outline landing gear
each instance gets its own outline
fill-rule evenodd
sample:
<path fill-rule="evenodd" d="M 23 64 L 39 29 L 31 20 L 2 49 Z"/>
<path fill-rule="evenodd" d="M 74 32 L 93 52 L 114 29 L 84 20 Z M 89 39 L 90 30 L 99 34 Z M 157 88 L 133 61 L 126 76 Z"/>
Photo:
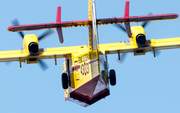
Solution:
<path fill-rule="evenodd" d="M 63 73 L 62 76 L 61 80 L 62 78 L 62 85 L 63 89 L 68 89 L 68 87 L 71 87 L 71 83 L 70 72 L 70 63 L 69 65 L 70 61 L 69 60 L 71 59 L 66 59 L 64 64 L 63 65 L 63 71 L 67 70 L 67 73 Z"/>
<path fill-rule="evenodd" d="M 67 73 L 63 73 L 62 76 L 62 85 L 63 89 L 67 89 L 68 87 L 68 77 Z"/>
<path fill-rule="evenodd" d="M 109 71 L 109 75 L 110 83 L 112 86 L 116 85 L 116 75 L 115 70 L 112 69 Z"/>

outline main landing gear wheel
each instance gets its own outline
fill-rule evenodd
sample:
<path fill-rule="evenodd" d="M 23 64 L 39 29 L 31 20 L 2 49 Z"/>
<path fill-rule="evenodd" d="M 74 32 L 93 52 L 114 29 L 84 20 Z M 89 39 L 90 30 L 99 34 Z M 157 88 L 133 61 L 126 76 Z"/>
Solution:
<path fill-rule="evenodd" d="M 109 73 L 110 84 L 113 86 L 116 85 L 116 75 L 115 70 L 111 69 Z"/>
<path fill-rule="evenodd" d="M 63 89 L 67 89 L 68 87 L 68 77 L 67 73 L 63 73 L 62 76 L 62 85 Z"/>

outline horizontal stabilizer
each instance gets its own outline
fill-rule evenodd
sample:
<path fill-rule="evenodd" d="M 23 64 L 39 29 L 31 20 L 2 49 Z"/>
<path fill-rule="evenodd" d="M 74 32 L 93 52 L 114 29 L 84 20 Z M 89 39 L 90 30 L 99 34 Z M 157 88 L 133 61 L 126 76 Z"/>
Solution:
<path fill-rule="evenodd" d="M 12 26 L 8 27 L 8 29 L 7 30 L 11 32 L 26 31 L 33 30 L 50 29 L 59 27 L 63 28 L 72 27 L 78 27 L 87 26 L 93 23 L 89 20 L 82 20 L 80 21 L 72 21 L 57 23 L 50 23 L 34 24 L 24 25 Z M 132 23 L 133 22 L 140 22 L 149 21 L 166 20 L 174 19 L 178 18 L 179 15 L 174 13 L 170 14 L 166 14 L 154 15 L 138 16 L 135 16 L 127 18 L 121 17 L 108 18 L 102 19 L 97 19 L 97 25 L 101 25 L 114 24 L 118 24 L 128 22 Z"/>
<path fill-rule="evenodd" d="M 92 25 L 92 14 L 90 13 L 96 13 L 94 12 L 96 11 L 92 12 L 91 0 L 89 0 L 89 19 L 86 20 L 74 21 L 61 22 L 61 7 L 59 6 L 58 5 L 57 12 L 56 22 L 52 23 L 33 24 L 25 25 L 17 25 L 8 27 L 7 31 L 14 32 L 26 31 L 33 30 L 50 29 L 62 28 L 73 27 L 80 27 Z M 130 31 L 130 27 L 129 23 L 134 22 L 154 21 L 161 20 L 165 20 L 174 19 L 178 18 L 179 15 L 174 13 L 168 14 L 153 15 L 137 16 L 133 16 L 129 17 L 129 1 L 126 1 L 125 6 L 124 17 L 105 18 L 103 19 L 96 19 L 96 25 L 103 25 L 112 24 L 116 24 L 127 23 L 125 24 L 126 28 L 126 31 Z M 130 37 L 131 32 L 129 32 L 128 35 Z M 60 31 L 59 29 L 58 31 Z M 95 8 L 94 9 L 95 11 Z"/>
<path fill-rule="evenodd" d="M 8 27 L 8 28 L 7 30 L 11 32 L 27 31 L 32 30 L 36 30 L 47 29 L 51 29 L 55 28 L 54 29 L 59 27 L 63 28 L 74 27 L 79 27 L 86 26 L 92 23 L 91 22 L 90 20 L 83 20 L 81 21 L 71 21 L 58 23 L 54 22 L 56 23 L 50 23 L 34 24 L 24 25 L 12 26 Z"/>
<path fill-rule="evenodd" d="M 127 22 L 133 23 L 131 22 L 138 22 L 151 21 L 166 20 L 174 19 L 178 18 L 179 15 L 174 13 L 170 13 L 172 14 L 167 14 L 153 15 L 137 16 L 127 17 L 129 18 L 125 17 L 127 18 L 121 17 L 108 18 L 102 19 L 97 19 L 97 24 L 99 25 L 114 24 L 119 24 Z"/>

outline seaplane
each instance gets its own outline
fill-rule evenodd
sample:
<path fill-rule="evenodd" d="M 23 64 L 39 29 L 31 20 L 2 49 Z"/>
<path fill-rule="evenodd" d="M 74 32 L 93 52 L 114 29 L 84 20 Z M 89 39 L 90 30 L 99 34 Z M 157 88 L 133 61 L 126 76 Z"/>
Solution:
<path fill-rule="evenodd" d="M 72 46 L 68 47 L 46 48 L 39 48 L 39 45 L 37 36 L 33 34 L 28 34 L 24 36 L 23 41 L 23 49 L 10 51 L 0 51 L 0 62 L 7 62 L 18 61 L 22 68 L 22 62 L 28 64 L 37 63 L 43 59 L 54 59 L 55 65 L 57 65 L 57 58 L 64 58 L 62 77 L 62 87 L 64 90 L 65 100 L 77 103 L 85 107 L 91 105 L 96 102 L 110 95 L 109 83 L 113 86 L 116 85 L 116 74 L 114 69 L 109 70 L 108 67 L 107 55 L 114 54 L 118 55 L 119 60 L 121 60 L 120 54 L 127 53 L 132 53 L 135 55 L 145 55 L 145 53 L 152 51 L 154 54 L 154 58 L 156 55 L 156 50 L 173 49 L 180 48 L 180 37 L 163 39 L 155 39 L 147 40 L 144 28 L 145 24 L 141 26 L 134 26 L 130 27 L 130 23 L 135 22 L 142 22 L 166 20 L 176 19 L 179 15 L 174 13 L 166 14 L 153 15 L 137 16 L 129 16 L 129 1 L 125 1 L 125 8 L 123 17 L 118 17 L 98 19 L 96 17 L 95 0 L 88 0 L 89 12 L 89 18 L 86 20 L 61 22 L 61 6 L 57 7 L 57 13 L 56 22 L 50 23 L 33 24 L 25 25 L 17 25 L 8 27 L 7 31 L 14 32 L 19 32 L 32 30 L 51 29 L 56 29 L 59 39 L 60 43 L 64 43 L 62 28 L 77 27 L 88 27 L 88 45 Z M 107 25 L 109 24 L 124 24 L 125 26 L 124 30 L 126 31 L 129 39 L 129 41 L 127 42 L 120 41 L 115 43 L 99 44 L 98 34 L 97 30 L 97 26 L 102 25 Z"/>

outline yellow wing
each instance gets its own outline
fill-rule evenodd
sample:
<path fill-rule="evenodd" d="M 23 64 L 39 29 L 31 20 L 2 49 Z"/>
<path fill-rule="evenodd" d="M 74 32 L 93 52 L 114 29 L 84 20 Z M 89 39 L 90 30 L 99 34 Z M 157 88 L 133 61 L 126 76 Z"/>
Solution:
<path fill-rule="evenodd" d="M 173 49 L 180 48 L 180 37 L 178 37 L 176 38 L 159 39 L 155 39 L 149 40 L 147 41 L 147 45 L 149 46 L 145 47 L 138 48 L 138 46 L 132 42 L 123 42 L 115 43 L 103 44 L 99 44 L 99 53 L 102 54 L 111 54 L 122 53 L 126 53 L 133 52 L 135 56 L 136 55 L 142 55 L 146 53 L 146 52 L 158 50 L 171 49 Z"/>
<path fill-rule="evenodd" d="M 26 60 L 36 58 L 37 60 L 44 59 L 51 59 L 58 58 L 71 57 L 72 52 L 73 53 L 77 53 L 77 54 L 81 52 L 82 51 L 83 51 L 87 50 L 87 46 L 83 46 L 85 45 L 81 46 L 77 46 L 65 47 L 51 48 L 47 48 L 39 49 L 39 55 L 33 56 L 29 56 L 29 55 L 26 51 L 22 50 L 5 51 L 1 51 L 0 54 L 0 62 L 4 62 L 17 61 L 25 62 Z M 34 63 L 36 63 L 35 61 Z"/>

